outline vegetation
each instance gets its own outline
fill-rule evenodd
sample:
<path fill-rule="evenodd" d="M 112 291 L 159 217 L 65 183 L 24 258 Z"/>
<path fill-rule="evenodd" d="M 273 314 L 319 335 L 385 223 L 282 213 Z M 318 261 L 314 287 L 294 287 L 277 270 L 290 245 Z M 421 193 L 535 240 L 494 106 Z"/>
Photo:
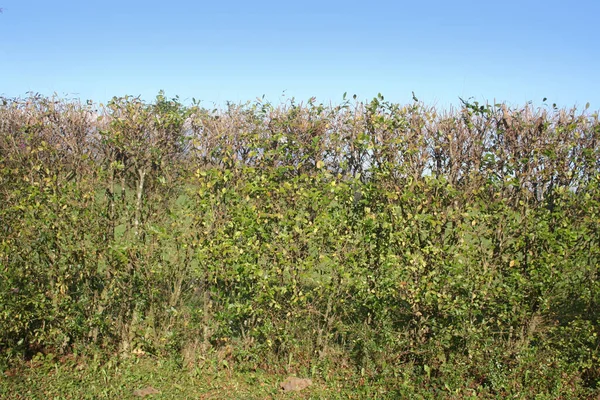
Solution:
<path fill-rule="evenodd" d="M 0 367 L 6 372 L 0 383 L 0 394 L 19 392 L 27 380 L 7 376 L 25 362 L 32 366 L 70 357 L 97 365 L 81 379 L 100 382 L 95 371 L 132 371 L 150 356 L 160 374 L 176 377 L 163 366 L 180 371 L 182 381 L 193 382 L 194 376 L 228 371 L 232 377 L 295 373 L 313 378 L 313 395 L 331 399 L 334 387 L 347 394 L 359 389 L 366 397 L 483 398 L 506 397 L 577 398 L 598 396 L 600 380 L 600 273 L 600 126 L 596 112 L 526 106 L 520 109 L 466 102 L 460 109 L 442 112 L 418 102 L 403 106 L 387 102 L 381 95 L 369 102 L 346 101 L 336 106 L 291 101 L 275 106 L 262 100 L 211 111 L 194 104 L 187 106 L 160 93 L 152 104 L 131 97 L 115 98 L 105 106 L 35 96 L 0 100 Z M 71 377 L 78 375 L 76 363 L 52 367 Z M 123 384 L 133 375 L 104 372 Z M 104 397 L 122 393 L 108 383 Z M 37 380 L 36 370 L 21 373 Z"/>

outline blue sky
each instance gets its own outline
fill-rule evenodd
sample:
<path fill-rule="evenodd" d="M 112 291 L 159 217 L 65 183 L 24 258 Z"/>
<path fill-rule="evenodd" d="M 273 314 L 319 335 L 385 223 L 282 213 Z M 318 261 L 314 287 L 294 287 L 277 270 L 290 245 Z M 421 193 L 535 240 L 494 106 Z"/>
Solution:
<path fill-rule="evenodd" d="M 113 96 L 138 95 L 150 101 L 162 88 L 169 97 L 177 95 L 187 103 L 194 97 L 207 105 L 250 100 L 262 95 L 274 102 L 293 97 L 303 101 L 314 95 L 321 102 L 340 102 L 344 91 L 367 100 L 380 92 L 389 100 L 401 103 L 410 102 L 412 91 L 427 104 L 447 105 L 458 104 L 458 97 L 473 98 L 481 102 L 505 101 L 516 106 L 529 101 L 541 106 L 543 97 L 562 106 L 584 105 L 590 101 L 592 109 L 600 109 L 600 29 L 596 20 L 600 14 L 600 2 L 584 0 L 574 3 L 563 1 L 362 1 L 210 1 L 76 1 L 0 0 L 3 12 L 0 16 L 0 96 L 24 96 L 29 91 L 105 102 Z"/>

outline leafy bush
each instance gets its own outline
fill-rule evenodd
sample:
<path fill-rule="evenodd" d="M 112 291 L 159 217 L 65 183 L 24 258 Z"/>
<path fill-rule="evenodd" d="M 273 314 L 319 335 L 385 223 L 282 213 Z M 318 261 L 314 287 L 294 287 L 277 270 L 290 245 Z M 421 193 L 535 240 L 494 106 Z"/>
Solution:
<path fill-rule="evenodd" d="M 322 376 L 347 369 L 375 383 L 382 380 L 399 389 L 408 378 L 427 388 L 465 395 L 476 389 L 493 397 L 518 393 L 531 387 L 550 396 L 579 396 L 594 390 L 600 381 L 598 264 L 600 252 L 600 158 L 598 114 L 556 109 L 516 109 L 465 102 L 460 110 L 442 113 L 417 102 L 402 107 L 379 96 L 368 103 L 345 103 L 328 107 L 314 102 L 274 105 L 260 101 L 211 112 L 195 104 L 188 108 L 161 93 L 151 105 L 133 97 L 116 98 L 104 107 L 46 98 L 4 99 L 0 111 L 0 220 L 0 347 L 6 363 L 16 356 L 28 357 L 39 351 L 66 352 L 90 344 L 126 355 L 140 350 L 192 363 L 213 351 L 240 367 L 259 364 L 265 368 L 307 369 Z"/>

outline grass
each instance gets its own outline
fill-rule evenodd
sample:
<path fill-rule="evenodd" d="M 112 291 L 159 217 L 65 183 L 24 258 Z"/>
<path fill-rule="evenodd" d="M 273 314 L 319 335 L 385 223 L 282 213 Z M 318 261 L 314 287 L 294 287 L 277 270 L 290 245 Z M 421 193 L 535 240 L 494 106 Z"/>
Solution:
<path fill-rule="evenodd" d="M 507 391 L 493 393 L 487 388 L 450 380 L 445 384 L 424 381 L 411 374 L 409 365 L 397 365 L 398 379 L 393 383 L 366 379 L 358 374 L 348 374 L 338 369 L 325 374 L 315 373 L 312 377 L 313 385 L 300 392 L 284 393 L 278 385 L 292 373 L 233 368 L 215 358 L 207 360 L 204 364 L 183 368 L 176 361 L 145 356 L 122 359 L 117 358 L 103 359 L 70 355 L 57 358 L 50 356 L 37 356 L 30 361 L 0 372 L 0 399 L 139 399 L 135 392 L 150 387 L 157 391 L 147 399 L 371 399 L 508 399 L 598 399 L 598 392 L 578 390 L 565 374 L 559 383 L 572 387 L 556 388 L 549 391 L 542 390 L 534 383 L 519 387 L 507 388 Z"/>
<path fill-rule="evenodd" d="M 235 372 L 224 367 L 180 368 L 174 362 L 144 357 L 124 360 L 112 359 L 103 362 L 71 356 L 59 359 L 39 358 L 15 368 L 7 370 L 0 374 L 0 399 L 134 399 L 141 398 L 134 395 L 134 391 L 151 386 L 160 392 L 146 397 L 154 399 L 351 399 L 389 397 L 383 392 L 374 393 L 375 388 L 362 385 L 357 387 L 350 382 L 342 380 L 326 382 L 313 379 L 314 385 L 298 393 L 283 393 L 279 388 L 279 384 L 288 375 L 257 371 Z"/>

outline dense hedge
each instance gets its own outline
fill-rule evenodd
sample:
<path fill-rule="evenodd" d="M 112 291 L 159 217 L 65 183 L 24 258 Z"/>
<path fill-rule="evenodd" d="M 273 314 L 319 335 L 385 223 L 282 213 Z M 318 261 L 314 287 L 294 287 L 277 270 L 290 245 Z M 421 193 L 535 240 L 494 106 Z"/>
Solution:
<path fill-rule="evenodd" d="M 105 106 L 46 98 L 0 99 L 0 349 L 4 362 L 41 351 L 70 352 L 92 345 L 107 352 L 169 354 L 189 365 L 216 351 L 231 364 L 310 369 L 313 374 L 340 371 L 386 382 L 401 395 L 407 382 L 436 390 L 467 394 L 471 390 L 498 396 L 525 392 L 580 396 L 596 388 L 600 380 L 599 300 L 600 220 L 600 126 L 597 112 L 526 107 L 520 109 L 464 102 L 460 109 L 441 112 L 417 102 L 404 106 L 388 103 L 380 96 L 367 103 L 345 101 L 339 106 L 287 103 L 276 106 L 261 101 L 209 111 L 197 105 L 187 107 L 161 93 L 151 105 L 132 97 L 116 98 Z"/>

